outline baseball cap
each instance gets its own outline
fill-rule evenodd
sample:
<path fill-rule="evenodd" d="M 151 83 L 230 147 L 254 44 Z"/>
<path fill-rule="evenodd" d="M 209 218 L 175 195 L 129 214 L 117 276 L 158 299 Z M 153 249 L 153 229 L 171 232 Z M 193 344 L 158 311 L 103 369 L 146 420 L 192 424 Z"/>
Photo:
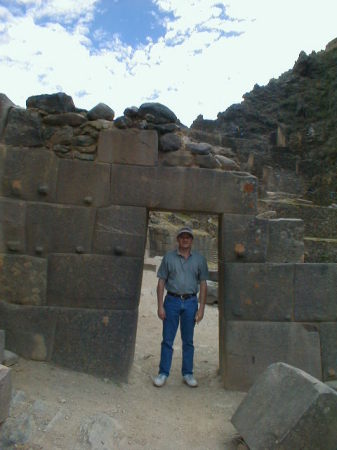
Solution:
<path fill-rule="evenodd" d="M 192 229 L 189 227 L 186 226 L 182 228 L 178 231 L 177 236 L 178 238 L 181 234 L 185 233 L 190 234 L 192 238 L 194 237 Z"/>

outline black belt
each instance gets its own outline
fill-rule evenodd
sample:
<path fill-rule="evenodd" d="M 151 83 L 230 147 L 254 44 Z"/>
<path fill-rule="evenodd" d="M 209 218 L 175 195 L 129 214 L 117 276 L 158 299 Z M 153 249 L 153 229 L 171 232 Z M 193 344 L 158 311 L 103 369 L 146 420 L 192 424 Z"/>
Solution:
<path fill-rule="evenodd" d="M 168 295 L 175 297 L 178 297 L 184 300 L 191 298 L 196 296 L 198 294 L 192 293 L 194 294 L 178 294 L 171 292 L 167 292 L 167 296 Z"/>

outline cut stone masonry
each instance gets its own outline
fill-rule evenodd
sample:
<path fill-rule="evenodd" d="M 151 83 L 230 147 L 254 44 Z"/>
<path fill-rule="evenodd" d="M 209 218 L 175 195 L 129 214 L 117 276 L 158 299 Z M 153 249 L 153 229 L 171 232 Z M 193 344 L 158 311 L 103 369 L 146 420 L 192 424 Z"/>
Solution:
<path fill-rule="evenodd" d="M 0 328 L 6 330 L 7 348 L 27 358 L 56 362 L 69 368 L 126 381 L 133 360 L 148 217 L 149 211 L 164 210 L 208 213 L 219 217 L 219 260 L 220 370 L 225 386 L 234 389 L 247 389 L 271 362 L 282 361 L 297 365 L 318 378 L 337 379 L 336 352 L 333 342 L 337 331 L 337 317 L 335 304 L 336 264 L 303 264 L 303 224 L 301 220 L 257 218 L 257 179 L 246 172 L 209 165 L 218 156 L 229 157 L 225 148 L 192 145 L 181 134 L 182 127 L 173 113 L 161 104 L 145 104 L 139 108 L 127 108 L 123 117 L 114 120 L 111 110 L 101 106 L 91 113 L 76 109 L 70 97 L 60 93 L 49 96 L 39 96 L 27 99 L 28 110 L 19 109 L 3 97 L 0 103 L 0 123 L 3 127 L 0 146 Z M 176 150 L 163 149 L 162 137 L 170 134 L 180 136 L 180 148 Z M 184 154 L 184 163 L 177 157 L 178 167 L 167 164 L 166 155 Z M 197 164 L 201 156 L 208 156 L 208 163 Z M 15 136 L 14 127 L 20 130 Z"/>

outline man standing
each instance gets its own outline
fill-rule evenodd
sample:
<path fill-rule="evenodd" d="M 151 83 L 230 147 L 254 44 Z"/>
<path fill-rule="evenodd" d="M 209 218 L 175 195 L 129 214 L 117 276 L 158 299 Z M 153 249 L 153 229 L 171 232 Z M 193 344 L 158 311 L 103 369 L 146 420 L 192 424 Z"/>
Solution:
<path fill-rule="evenodd" d="M 164 385 L 169 375 L 172 361 L 174 339 L 180 322 L 182 344 L 182 374 L 184 382 L 191 387 L 197 387 L 198 383 L 193 374 L 193 364 L 194 350 L 193 339 L 195 323 L 199 323 L 203 319 L 207 293 L 208 269 L 206 259 L 198 253 L 191 250 L 193 241 L 193 233 L 190 227 L 181 228 L 177 235 L 178 248 L 165 254 L 162 261 L 157 274 L 158 280 L 157 290 L 158 310 L 158 316 L 163 322 L 163 339 L 161 345 L 161 356 L 158 375 L 152 380 L 155 386 L 160 387 Z M 199 309 L 197 295 L 200 285 L 199 304 Z M 164 287 L 167 291 L 164 301 Z"/>

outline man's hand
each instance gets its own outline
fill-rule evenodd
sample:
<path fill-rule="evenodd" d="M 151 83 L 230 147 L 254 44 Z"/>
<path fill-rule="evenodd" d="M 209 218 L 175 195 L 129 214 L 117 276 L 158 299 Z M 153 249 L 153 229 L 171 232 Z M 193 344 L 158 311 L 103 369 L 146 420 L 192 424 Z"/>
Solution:
<path fill-rule="evenodd" d="M 162 320 L 164 320 L 166 317 L 166 315 L 164 307 L 158 307 L 158 313 L 157 311 L 158 317 Z"/>
<path fill-rule="evenodd" d="M 195 319 L 195 320 L 197 324 L 203 319 L 204 315 L 204 306 L 202 306 L 204 305 L 200 306 L 196 314 Z"/>
<path fill-rule="evenodd" d="M 199 304 L 199 308 L 197 312 L 195 317 L 195 321 L 197 324 L 203 319 L 204 315 L 205 306 L 207 295 L 207 283 L 204 279 L 200 284 Z"/>
<path fill-rule="evenodd" d="M 157 297 L 158 307 L 157 314 L 160 319 L 163 320 L 167 317 L 166 316 L 165 310 L 163 305 L 164 289 L 165 284 L 165 280 L 161 279 L 158 280 L 157 289 Z"/>

